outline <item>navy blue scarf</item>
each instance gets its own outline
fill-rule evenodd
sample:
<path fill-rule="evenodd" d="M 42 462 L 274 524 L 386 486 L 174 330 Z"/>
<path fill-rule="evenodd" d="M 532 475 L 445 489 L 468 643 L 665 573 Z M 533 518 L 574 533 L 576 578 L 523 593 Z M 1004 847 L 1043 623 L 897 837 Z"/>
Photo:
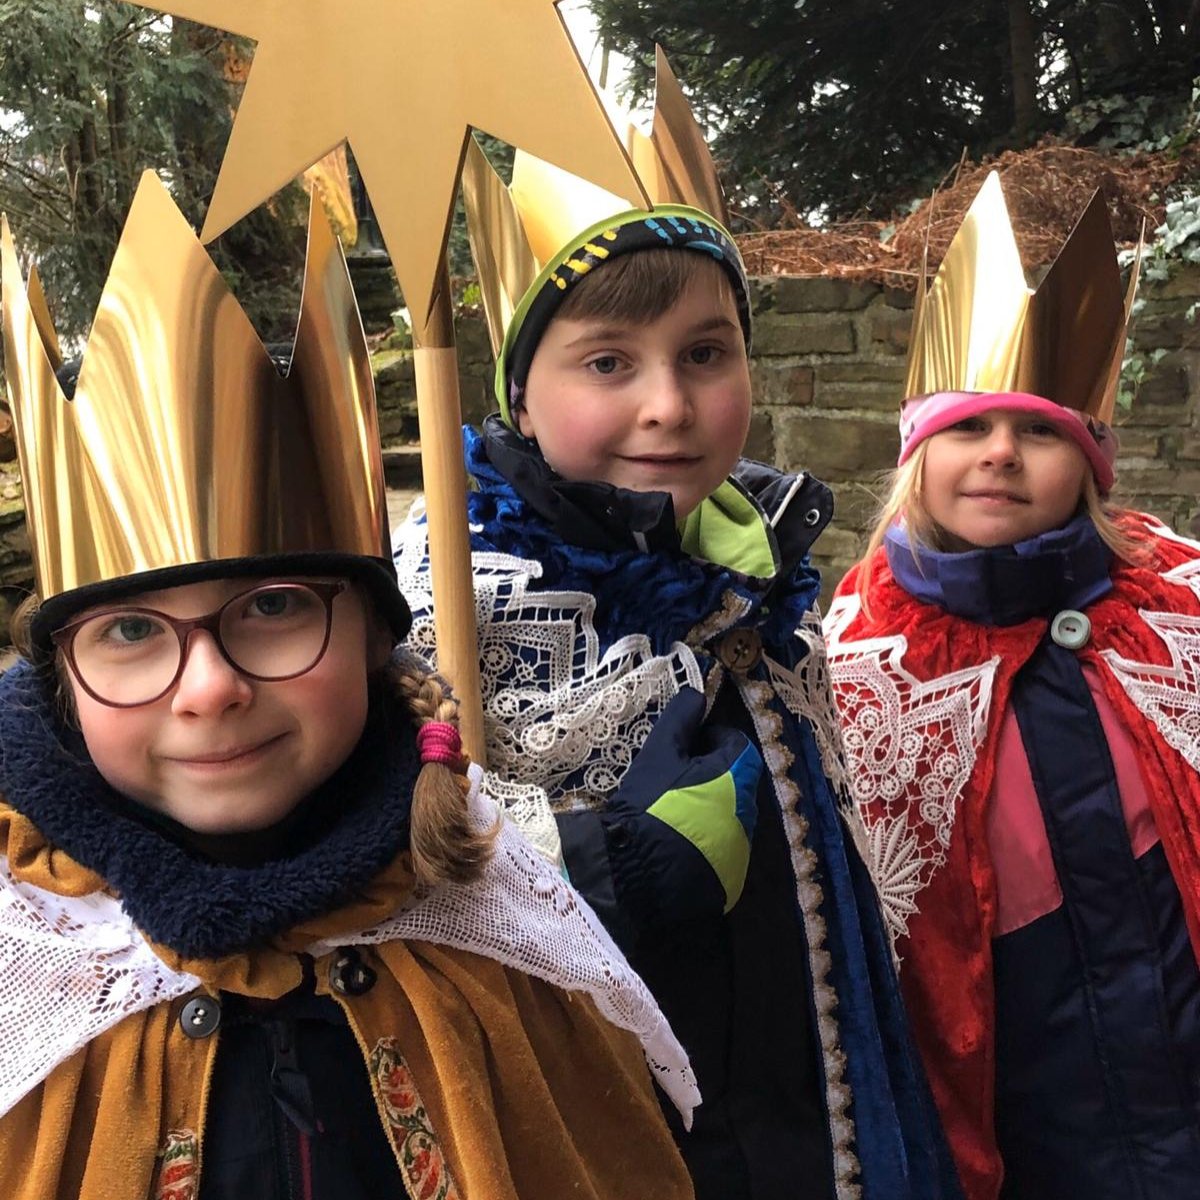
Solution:
<path fill-rule="evenodd" d="M 64 727 L 42 679 L 26 664 L 19 664 L 0 678 L 0 793 L 13 808 L 31 820 L 53 845 L 101 876 L 120 897 L 126 913 L 149 938 L 187 957 L 218 957 L 245 950 L 355 899 L 358 888 L 379 873 L 407 845 L 412 791 L 419 765 L 413 723 L 391 701 L 374 703 L 362 739 L 345 763 L 304 802 L 308 834 L 291 837 L 286 854 L 246 866 L 214 861 L 165 831 L 168 822 L 153 822 L 107 784 L 85 753 L 80 737 Z"/>
<path fill-rule="evenodd" d="M 1049 616 L 1064 609 L 1082 610 L 1111 591 L 1112 550 L 1102 541 L 1089 515 L 1081 514 L 1062 527 L 1012 545 L 957 552 L 940 552 L 912 543 L 903 529 L 894 525 L 885 535 L 884 547 L 896 582 L 917 600 L 943 608 L 954 615 L 987 626 L 1011 626 L 1038 616 Z"/>

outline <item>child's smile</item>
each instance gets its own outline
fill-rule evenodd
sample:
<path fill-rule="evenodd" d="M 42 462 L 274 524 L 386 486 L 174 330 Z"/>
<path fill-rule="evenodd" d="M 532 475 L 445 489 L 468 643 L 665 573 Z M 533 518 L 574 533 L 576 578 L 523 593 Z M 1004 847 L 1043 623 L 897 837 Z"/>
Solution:
<path fill-rule="evenodd" d="M 556 318 L 548 327 L 531 364 L 523 405 L 516 414 L 521 433 L 537 440 L 545 461 L 566 479 L 604 482 L 635 491 L 668 491 L 673 497 L 676 519 L 682 519 L 724 481 L 741 454 L 750 419 L 751 393 L 745 345 L 730 291 L 699 275 L 667 312 L 653 322 L 638 324 L 594 318 Z"/>

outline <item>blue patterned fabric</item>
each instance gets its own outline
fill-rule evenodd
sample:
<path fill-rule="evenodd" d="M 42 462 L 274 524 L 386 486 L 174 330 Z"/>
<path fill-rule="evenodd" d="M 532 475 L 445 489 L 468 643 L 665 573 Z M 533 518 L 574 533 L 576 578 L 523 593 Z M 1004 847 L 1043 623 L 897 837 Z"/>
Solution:
<path fill-rule="evenodd" d="M 819 576 L 807 557 L 807 545 L 829 514 L 810 504 L 790 505 L 771 531 L 779 568 L 770 578 L 757 578 L 692 558 L 668 544 L 651 553 L 615 547 L 590 549 L 567 542 L 541 510 L 525 497 L 533 489 L 526 478 L 519 492 L 490 460 L 485 438 L 466 430 L 466 467 L 478 486 L 469 498 L 473 551 L 509 554 L 542 564 L 538 590 L 583 592 L 595 599 L 594 623 L 602 651 L 628 634 L 643 633 L 661 655 L 738 601 L 745 611 L 716 625 L 716 635 L 690 642 L 704 678 L 722 670 L 717 650 L 729 630 L 750 629 L 761 638 L 764 657 L 720 692 L 713 720 L 736 721 L 776 763 L 778 779 L 763 778 L 777 814 L 757 829 L 746 896 L 731 912 L 725 937 L 749 939 L 755 962 L 745 970 L 758 988 L 779 989 L 781 980 L 809 978 L 809 996 L 776 996 L 771 1011 L 784 1014 L 806 1003 L 823 1097 L 833 1175 L 842 1185 L 857 1181 L 865 1200 L 912 1200 L 961 1194 L 911 1041 L 874 887 L 848 834 L 839 797 L 826 772 L 829 738 L 823 748 L 810 720 L 789 708 L 772 682 L 771 670 L 803 670 L 811 645 L 821 647 L 818 626 L 812 644 L 796 635 L 819 596 Z M 711 1002 L 694 996 L 682 1011 L 669 993 L 679 979 L 664 977 L 642 943 L 630 953 L 697 1062 L 701 1091 L 706 1089 L 706 1051 L 693 1045 L 706 1018 L 688 1010 Z M 749 1171 L 755 1181 L 741 1190 L 703 1178 L 718 1154 L 693 1153 L 681 1135 L 681 1146 L 697 1181 L 697 1196 L 791 1197 L 797 1177 L 776 1186 L 765 1161 Z M 749 1005 L 731 1002 L 734 1035 L 769 1059 L 772 1038 L 785 1058 L 795 1041 L 781 1021 L 775 1030 L 744 1028 Z M 734 472 L 746 491 L 776 506 L 796 480 L 752 463 Z M 785 886 L 755 876 L 756 861 L 764 873 L 772 855 L 789 864 Z M 773 1151 L 751 1128 L 742 1140 L 743 1152 L 764 1161 Z M 754 910 L 769 895 L 790 907 L 796 920 L 789 928 L 783 911 Z M 833 1195 L 833 1179 L 813 1179 L 811 1196 Z M 793 812 L 782 812 L 778 788 L 795 788 Z M 832 705 L 822 674 L 809 699 Z M 702 948 L 678 960 L 686 972 L 711 951 Z M 611 500 L 599 489 L 587 499 L 612 514 Z M 763 730 L 779 729 L 778 753 L 764 743 Z M 798 975 L 786 965 L 797 954 L 804 964 Z M 857 1157 L 858 1172 L 847 1166 L 847 1154 Z M 765 696 L 755 710 L 748 696 Z M 851 1121 L 853 1135 L 838 1141 Z M 696 1118 L 703 1132 L 704 1105 Z M 769 1111 L 755 1118 L 769 1124 Z"/>

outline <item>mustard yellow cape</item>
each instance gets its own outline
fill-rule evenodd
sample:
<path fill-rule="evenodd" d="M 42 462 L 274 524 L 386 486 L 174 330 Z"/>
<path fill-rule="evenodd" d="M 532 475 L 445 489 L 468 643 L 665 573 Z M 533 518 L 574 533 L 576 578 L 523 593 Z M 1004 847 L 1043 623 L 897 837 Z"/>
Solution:
<path fill-rule="evenodd" d="M 317 991 L 342 1005 L 366 1061 L 382 1126 L 392 1140 L 411 1200 L 623 1200 L 676 1200 L 694 1195 L 688 1176 L 660 1114 L 639 1043 L 601 1017 L 589 996 L 571 993 L 475 954 L 422 942 L 396 942 L 358 948 L 379 979 L 367 995 L 351 998 L 329 991 L 330 954 L 316 961 Z M 197 1040 L 184 1035 L 179 1019 L 186 997 L 131 1014 L 64 1062 L 0 1119 L 0 1196 L 7 1200 L 193 1200 L 199 1189 L 207 1092 L 221 1033 Z M 161 946 L 153 949 L 171 968 L 200 977 L 206 991 L 276 999 L 300 984 L 303 948 L 368 928 L 394 912 L 414 886 L 408 854 L 402 854 L 355 904 L 296 928 L 262 949 L 216 961 L 181 958 Z M 16 881 L 78 898 L 104 890 L 104 881 L 49 844 L 32 823 L 0 801 L 0 844 Z"/>

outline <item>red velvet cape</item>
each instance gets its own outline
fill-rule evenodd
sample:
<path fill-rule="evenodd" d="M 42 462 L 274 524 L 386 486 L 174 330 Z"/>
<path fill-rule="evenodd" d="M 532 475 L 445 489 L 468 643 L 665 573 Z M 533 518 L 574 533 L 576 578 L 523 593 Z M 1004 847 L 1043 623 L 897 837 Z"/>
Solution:
<path fill-rule="evenodd" d="M 985 808 L 992 786 L 999 729 L 1014 679 L 1048 630 L 1045 618 L 1003 628 L 980 626 L 917 600 L 898 586 L 882 549 L 843 579 L 826 623 L 834 690 L 841 714 L 855 798 L 867 828 L 870 857 L 897 940 L 902 990 L 968 1200 L 995 1200 L 1004 1173 L 994 1134 L 994 998 L 991 939 L 995 916 L 995 883 L 985 835 Z M 1200 959 L 1200 568 L 1200 545 L 1177 538 L 1147 517 L 1133 525 L 1152 551 L 1146 566 L 1121 565 L 1113 571 L 1113 590 L 1087 609 L 1092 637 L 1078 655 L 1097 669 L 1108 698 L 1133 735 L 1155 822 L 1184 905 L 1194 951 Z M 862 612 L 857 593 L 861 571 L 868 570 L 870 614 Z M 963 735 L 973 719 L 973 757 Z M 950 700 L 957 704 L 957 717 L 947 717 Z"/>

